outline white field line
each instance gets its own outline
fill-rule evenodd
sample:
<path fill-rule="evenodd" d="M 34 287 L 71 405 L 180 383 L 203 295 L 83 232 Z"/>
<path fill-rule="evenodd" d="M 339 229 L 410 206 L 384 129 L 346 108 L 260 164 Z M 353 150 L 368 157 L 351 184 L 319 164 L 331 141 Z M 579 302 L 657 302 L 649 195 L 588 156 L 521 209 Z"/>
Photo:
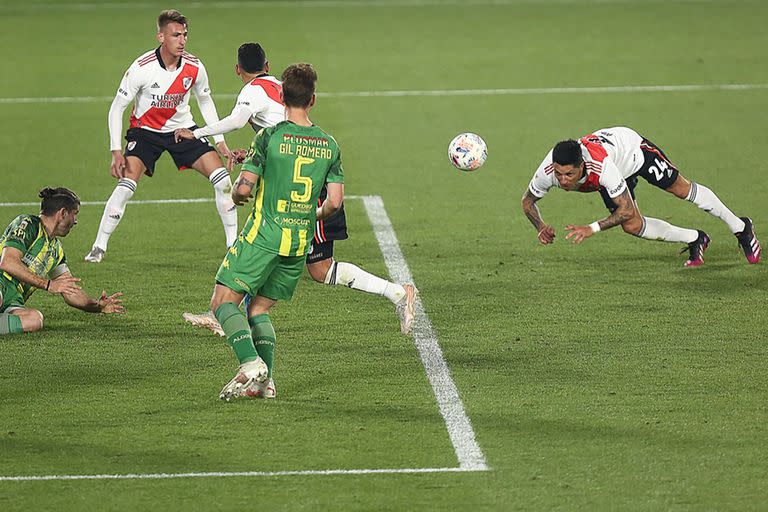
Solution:
<path fill-rule="evenodd" d="M 317 96 L 324 98 L 350 98 L 389 97 L 440 97 L 463 96 L 524 95 L 623 93 L 682 92 L 713 91 L 737 91 L 760 90 L 768 89 L 768 83 L 756 83 L 752 84 L 694 84 L 672 85 L 636 85 L 614 86 L 573 87 L 460 89 L 422 90 L 358 91 L 318 92 Z M 37 104 L 56 103 L 60 104 L 75 103 L 104 103 L 113 101 L 113 96 L 66 96 L 62 97 L 0 97 L 0 104 Z M 216 99 L 236 99 L 236 94 L 213 94 Z"/>
<path fill-rule="evenodd" d="M 198 478 L 221 477 L 273 477 L 286 476 L 392 474 L 453 473 L 486 471 L 490 469 L 480 448 L 475 439 L 475 434 L 444 359 L 434 330 L 420 300 L 417 300 L 414 330 L 414 340 L 446 425 L 448 433 L 459 463 L 459 467 L 439 468 L 298 470 L 294 471 L 191 472 L 181 473 L 152 473 L 0 476 L 0 481 L 100 480 Z M 362 199 L 391 278 L 397 282 L 414 282 L 411 273 L 400 247 L 393 227 L 384 208 L 381 196 L 369 196 L 349 195 L 344 199 Z M 131 201 L 140 204 L 197 203 L 214 201 L 206 198 Z M 36 203 L 0 203 L 0 206 L 19 206 L 40 204 Z M 81 204 L 102 205 L 105 202 L 84 202 Z"/>
<path fill-rule="evenodd" d="M 193 1 L 184 4 L 184 8 L 204 8 L 235 9 L 246 8 L 271 8 L 280 7 L 297 8 L 380 7 L 400 8 L 405 7 L 444 7 L 500 6 L 533 5 L 542 4 L 546 5 L 593 4 L 603 5 L 620 4 L 639 4 L 641 0 L 295 0 L 229 1 L 225 0 L 214 2 Z M 80 2 L 68 4 L 45 3 L 6 7 L 6 10 L 37 10 L 41 9 L 78 10 L 127 9 L 131 10 L 157 8 L 157 4 L 136 2 L 112 3 L 113 2 L 95 3 Z M 715 0 L 654 0 L 655 3 L 668 3 L 701 4 L 710 3 Z M 647 4 L 650 0 L 644 0 Z"/>
<path fill-rule="evenodd" d="M 141 200 L 129 201 L 128 205 L 164 204 L 175 204 L 198 203 L 211 203 L 215 201 L 214 198 L 181 198 L 179 199 L 159 199 Z M 0 207 L 11 207 L 32 206 L 36 206 L 40 204 L 38 200 L 37 202 L 0 202 Z M 105 205 L 107 201 L 84 201 L 80 203 L 85 206 L 96 205 Z M 344 198 L 349 200 L 360 199 L 364 196 L 348 195 Z"/>
<path fill-rule="evenodd" d="M 457 467 L 449 468 L 414 468 L 392 469 L 358 469 L 344 470 L 340 469 L 328 470 L 271 471 L 206 472 L 169 473 L 105 474 L 19 476 L 0 476 L 0 481 L 40 481 L 63 480 L 116 480 L 139 479 L 165 479 L 188 478 L 235 477 L 269 477 L 292 476 L 321 476 L 344 475 L 387 474 L 452 473 L 482 471 L 478 469 L 469 469 Z"/>
<path fill-rule="evenodd" d="M 459 467 L 466 470 L 483 471 L 489 469 L 484 456 L 476 440 L 474 431 L 440 348 L 435 331 L 425 311 L 421 300 L 416 301 L 416 318 L 414 324 L 414 340 L 443 417 L 459 463 Z M 386 264 L 391 279 L 398 283 L 413 282 L 413 278 L 400 246 L 395 232 L 380 196 L 364 196 L 363 201 Z"/>

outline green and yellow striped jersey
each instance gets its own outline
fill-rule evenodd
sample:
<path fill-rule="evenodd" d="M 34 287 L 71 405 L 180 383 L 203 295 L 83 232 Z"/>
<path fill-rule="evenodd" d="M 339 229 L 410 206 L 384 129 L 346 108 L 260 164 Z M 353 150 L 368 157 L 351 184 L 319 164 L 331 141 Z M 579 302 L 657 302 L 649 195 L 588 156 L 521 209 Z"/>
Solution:
<path fill-rule="evenodd" d="M 262 129 L 255 137 L 242 169 L 260 175 L 252 212 L 240 235 L 247 242 L 270 252 L 285 256 L 301 256 L 306 254 L 314 234 L 318 198 L 324 183 L 343 183 L 344 179 L 339 145 L 331 136 L 315 125 L 307 127 L 297 125 L 289 121 L 284 121 L 274 126 Z"/>
<path fill-rule="evenodd" d="M 8 226 L 0 239 L 0 254 L 5 247 L 13 247 L 23 252 L 22 261 L 32 273 L 45 279 L 53 279 L 69 271 L 62 245 L 58 239 L 49 237 L 39 216 L 23 214 L 16 217 Z M 37 288 L 21 282 L 6 272 L 2 272 L 0 278 L 12 284 L 23 297 L 25 302 Z"/>

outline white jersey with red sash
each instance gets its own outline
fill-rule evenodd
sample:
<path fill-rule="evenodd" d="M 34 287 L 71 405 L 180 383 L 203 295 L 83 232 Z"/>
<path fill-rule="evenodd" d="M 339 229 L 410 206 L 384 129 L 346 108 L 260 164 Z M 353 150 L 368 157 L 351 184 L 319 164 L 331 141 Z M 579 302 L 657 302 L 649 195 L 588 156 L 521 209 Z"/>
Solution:
<path fill-rule="evenodd" d="M 604 188 L 612 199 L 625 191 L 627 186 L 625 180 L 637 172 L 643 164 L 641 145 L 643 138 L 631 129 L 623 127 L 616 127 L 598 130 L 579 139 L 586 171 L 577 190 L 581 192 L 592 192 Z M 537 169 L 529 185 L 529 191 L 537 197 L 541 198 L 553 187 L 561 188 L 555 174 L 551 150 Z"/>

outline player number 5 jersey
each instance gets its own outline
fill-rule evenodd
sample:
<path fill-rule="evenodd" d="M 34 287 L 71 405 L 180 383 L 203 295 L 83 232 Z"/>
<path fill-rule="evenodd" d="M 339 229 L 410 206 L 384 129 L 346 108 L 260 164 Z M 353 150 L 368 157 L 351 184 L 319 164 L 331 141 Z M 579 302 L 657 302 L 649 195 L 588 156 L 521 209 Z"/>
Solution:
<path fill-rule="evenodd" d="M 283 121 L 275 126 L 263 129 L 255 137 L 249 155 L 241 169 L 260 175 L 258 189 L 255 193 L 254 208 L 240 236 L 247 242 L 282 256 L 301 256 L 306 254 L 314 234 L 318 196 L 325 183 L 343 183 L 344 179 L 339 146 L 331 136 L 317 126 L 303 127 L 288 121 Z"/>

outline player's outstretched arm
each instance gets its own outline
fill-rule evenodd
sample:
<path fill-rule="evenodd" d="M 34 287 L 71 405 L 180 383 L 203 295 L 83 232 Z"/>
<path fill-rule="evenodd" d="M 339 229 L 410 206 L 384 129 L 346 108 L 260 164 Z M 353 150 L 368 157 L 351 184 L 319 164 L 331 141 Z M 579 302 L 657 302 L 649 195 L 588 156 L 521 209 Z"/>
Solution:
<path fill-rule="evenodd" d="M 554 242 L 555 236 L 555 232 L 553 227 L 545 223 L 542 218 L 538 207 L 536 203 L 540 198 L 531 193 L 527 188 L 522 198 L 521 203 L 522 209 L 526 216 L 538 232 L 538 239 L 540 243 L 546 245 Z"/>
<path fill-rule="evenodd" d="M 344 192 L 344 187 L 343 183 L 326 183 L 327 191 L 327 197 L 325 202 L 316 210 L 317 220 L 322 220 L 328 218 L 341 208 L 343 202 Z"/>
<path fill-rule="evenodd" d="M 102 291 L 98 298 L 93 298 L 87 295 L 81 288 L 75 291 L 61 294 L 64 300 L 68 305 L 86 312 L 111 314 L 109 313 L 121 314 L 125 312 L 124 306 L 122 304 L 122 293 L 115 293 L 111 295 L 107 295 L 106 291 Z M 71 274 L 66 273 L 56 279 L 67 277 L 72 278 Z"/>
<path fill-rule="evenodd" d="M 252 192 L 258 180 L 258 175 L 252 172 L 243 170 L 241 172 L 233 186 L 231 196 L 233 201 L 236 205 L 241 206 L 248 202 L 248 199 L 253 197 Z"/>
<path fill-rule="evenodd" d="M 574 243 L 580 243 L 585 239 L 590 237 L 600 231 L 614 227 L 623 224 L 639 214 L 628 187 L 620 195 L 612 199 L 617 208 L 607 218 L 594 222 L 588 226 L 569 225 L 564 228 L 569 232 L 565 237 Z"/>
<path fill-rule="evenodd" d="M 28 268 L 22 261 L 22 253 L 19 249 L 12 247 L 4 247 L 0 258 L 0 270 L 7 273 L 20 281 L 46 291 L 52 294 L 74 293 L 81 290 L 77 282 L 81 280 L 66 273 L 56 278 L 51 280 L 38 276 L 31 272 Z"/>

